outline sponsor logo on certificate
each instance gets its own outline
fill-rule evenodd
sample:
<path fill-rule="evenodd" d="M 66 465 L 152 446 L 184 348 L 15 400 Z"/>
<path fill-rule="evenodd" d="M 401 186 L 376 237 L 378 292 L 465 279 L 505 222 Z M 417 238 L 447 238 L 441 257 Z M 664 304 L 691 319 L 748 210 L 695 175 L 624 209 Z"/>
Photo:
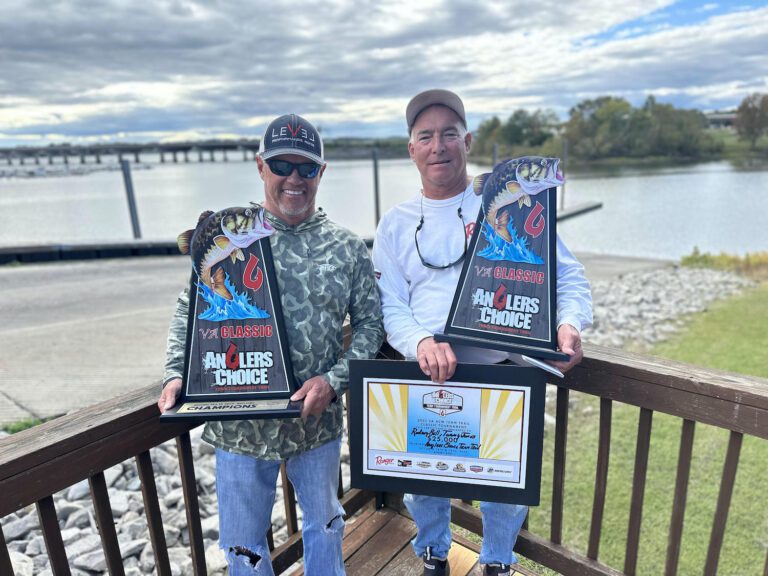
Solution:
<path fill-rule="evenodd" d="M 444 389 L 439 389 L 423 396 L 423 408 L 438 415 L 443 416 L 454 413 L 461 412 L 463 408 L 463 397 Z"/>

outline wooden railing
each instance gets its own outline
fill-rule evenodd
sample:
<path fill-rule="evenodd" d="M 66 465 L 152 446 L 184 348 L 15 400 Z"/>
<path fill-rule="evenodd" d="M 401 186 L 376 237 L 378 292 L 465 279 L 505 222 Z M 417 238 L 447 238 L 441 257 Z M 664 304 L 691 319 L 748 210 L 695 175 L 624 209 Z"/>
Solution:
<path fill-rule="evenodd" d="M 186 423 L 159 423 L 157 404 L 159 389 L 154 385 L 40 425 L 0 440 L 0 518 L 35 503 L 52 571 L 57 576 L 70 574 L 69 562 L 63 542 L 53 498 L 53 494 L 85 479 L 89 481 L 92 502 L 108 570 L 112 576 L 122 575 L 124 571 L 104 474 L 104 470 L 124 461 L 135 459 L 142 488 L 145 517 L 155 557 L 155 571 L 162 576 L 172 574 L 163 527 L 152 462 L 149 449 L 169 440 L 176 440 L 189 535 L 192 564 L 195 574 L 206 574 L 206 563 L 189 429 L 195 425 Z M 288 540 L 275 550 L 271 533 L 268 538 L 276 572 L 283 572 L 301 557 L 303 549 L 297 519 L 295 496 L 283 466 L 281 470 Z M 368 491 L 351 490 L 344 494 L 340 477 L 339 494 L 347 515 L 353 514 L 375 496 Z M 0 527 L 0 574 L 6 576 L 14 574 L 8 550 Z"/>
<path fill-rule="evenodd" d="M 522 530 L 516 546 L 517 551 L 543 565 L 566 575 L 633 575 L 637 573 L 641 521 L 646 497 L 645 490 L 653 413 L 658 412 L 681 418 L 681 434 L 670 520 L 666 558 L 659 559 L 655 573 L 677 574 L 692 459 L 694 430 L 697 424 L 713 425 L 730 431 L 714 516 L 712 523 L 703 574 L 731 573 L 726 568 L 719 572 L 718 567 L 739 459 L 743 436 L 748 435 L 768 440 L 768 380 L 715 371 L 606 348 L 587 346 L 584 361 L 560 382 L 557 390 L 553 485 L 551 497 L 550 533 L 548 537 Z M 566 452 L 571 390 L 600 397 L 600 417 L 592 511 L 586 555 L 562 546 L 563 534 Z M 598 555 L 603 525 L 608 477 L 612 417 L 614 402 L 640 407 L 630 507 L 626 532 L 626 546 L 623 570 L 600 563 Z M 453 521 L 474 533 L 482 534 L 481 517 L 477 509 L 462 503 L 453 503 Z M 765 518 L 768 499 L 764 498 L 754 503 L 755 518 Z M 752 568 L 748 573 L 768 575 L 768 555 L 763 564 Z"/>
<path fill-rule="evenodd" d="M 731 431 L 709 541 L 705 574 L 716 574 L 744 435 L 768 439 L 768 380 L 717 372 L 604 348 L 587 348 L 586 360 L 562 381 L 558 381 L 550 533 L 546 536 L 523 529 L 515 549 L 532 560 L 567 575 L 636 574 L 653 412 L 662 412 L 681 418 L 682 431 L 664 573 L 677 574 L 693 444 L 693 433 L 697 423 L 717 426 Z M 135 459 L 141 481 L 145 515 L 159 575 L 171 574 L 149 449 L 175 437 L 178 452 L 193 564 L 196 574 L 205 574 L 206 569 L 188 424 L 160 424 L 156 404 L 158 388 L 151 386 L 0 440 L 0 518 L 31 504 L 36 505 L 53 574 L 69 574 L 69 564 L 55 512 L 53 494 L 86 478 L 88 480 L 109 573 L 124 574 L 103 471 L 125 460 Z M 585 554 L 563 546 L 563 525 L 569 396 L 573 390 L 600 397 L 599 439 L 588 547 Z M 616 402 L 640 407 L 625 559 L 622 570 L 600 563 L 599 550 L 605 506 L 611 438 L 612 410 Z M 293 494 L 283 477 L 288 540 L 271 553 L 276 573 L 281 573 L 301 557 L 302 547 Z M 483 534 L 480 510 L 459 501 L 453 504 L 454 522 L 477 534 Z M 373 494 L 352 489 L 341 500 L 350 515 L 373 498 Z M 14 574 L 9 554 L 0 530 L 0 574 Z M 768 574 L 768 560 L 750 572 Z M 397 506 L 398 496 L 389 494 L 386 500 Z M 755 503 L 765 515 L 766 500 Z"/>

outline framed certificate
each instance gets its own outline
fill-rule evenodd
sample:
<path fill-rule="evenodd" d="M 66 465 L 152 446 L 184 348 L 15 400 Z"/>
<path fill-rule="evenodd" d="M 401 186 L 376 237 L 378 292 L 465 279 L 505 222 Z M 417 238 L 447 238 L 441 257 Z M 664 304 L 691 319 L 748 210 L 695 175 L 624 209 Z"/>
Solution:
<path fill-rule="evenodd" d="M 435 384 L 424 375 L 416 362 L 369 360 L 351 360 L 350 365 L 350 438 L 352 486 L 379 491 L 414 493 L 445 497 L 537 505 L 539 501 L 546 374 L 537 368 L 506 365 L 459 365 L 452 379 L 444 384 Z"/>

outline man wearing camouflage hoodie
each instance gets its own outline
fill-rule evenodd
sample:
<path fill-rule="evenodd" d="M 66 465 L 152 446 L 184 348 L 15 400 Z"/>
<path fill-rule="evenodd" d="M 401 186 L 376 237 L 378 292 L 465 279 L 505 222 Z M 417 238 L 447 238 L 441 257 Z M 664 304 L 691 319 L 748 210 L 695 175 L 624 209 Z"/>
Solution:
<path fill-rule="evenodd" d="M 217 493 L 219 505 L 220 546 L 226 553 L 231 575 L 273 575 L 267 540 L 280 462 L 286 461 L 287 472 L 302 510 L 305 571 L 308 576 L 345 574 L 342 554 L 343 510 L 336 496 L 342 431 L 343 406 L 339 398 L 348 387 L 348 359 L 372 358 L 382 343 L 383 330 L 379 300 L 367 248 L 361 239 L 330 221 L 314 204 L 318 186 L 326 166 L 320 133 L 302 117 L 292 114 L 276 118 L 266 129 L 256 161 L 264 184 L 266 217 L 275 230 L 270 240 L 295 378 L 304 384 L 291 398 L 303 401 L 302 418 L 207 422 L 202 437 L 216 448 Z M 181 391 L 189 297 L 185 291 L 179 298 L 169 332 L 164 388 L 158 404 L 161 412 L 173 406 Z M 342 324 L 349 313 L 353 333 L 349 350 L 342 352 Z"/>

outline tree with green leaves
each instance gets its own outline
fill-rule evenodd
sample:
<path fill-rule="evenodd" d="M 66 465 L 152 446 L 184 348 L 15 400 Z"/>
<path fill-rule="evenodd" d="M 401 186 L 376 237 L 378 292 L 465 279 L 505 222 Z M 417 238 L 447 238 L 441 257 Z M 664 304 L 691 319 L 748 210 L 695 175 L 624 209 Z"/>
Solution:
<path fill-rule="evenodd" d="M 756 150 L 756 144 L 759 138 L 768 131 L 768 95 L 764 94 L 754 93 L 743 99 L 737 110 L 737 115 L 735 125 L 740 138 L 749 141 L 752 150 Z"/>

